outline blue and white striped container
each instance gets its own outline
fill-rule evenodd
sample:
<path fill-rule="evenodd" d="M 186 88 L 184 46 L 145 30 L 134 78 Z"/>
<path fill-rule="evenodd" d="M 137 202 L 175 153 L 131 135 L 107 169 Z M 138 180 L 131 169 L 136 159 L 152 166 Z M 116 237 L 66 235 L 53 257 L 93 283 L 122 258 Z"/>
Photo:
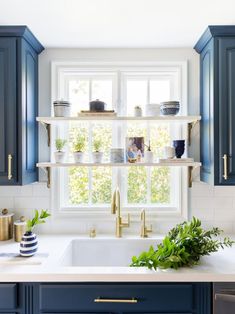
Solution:
<path fill-rule="evenodd" d="M 27 231 L 22 237 L 22 239 L 20 243 L 20 255 L 25 257 L 29 257 L 34 255 L 37 252 L 38 248 L 38 243 L 37 236 L 33 233 L 31 231 Z"/>

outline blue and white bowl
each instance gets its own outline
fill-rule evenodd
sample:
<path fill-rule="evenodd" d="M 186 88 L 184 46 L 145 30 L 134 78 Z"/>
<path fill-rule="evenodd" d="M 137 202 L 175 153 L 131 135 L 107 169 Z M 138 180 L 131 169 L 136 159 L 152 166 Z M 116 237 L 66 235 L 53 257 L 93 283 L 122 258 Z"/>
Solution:
<path fill-rule="evenodd" d="M 31 231 L 27 231 L 22 237 L 22 239 L 20 243 L 20 255 L 25 257 L 29 257 L 34 255 L 37 252 L 38 248 L 38 243 L 37 236 L 33 233 Z"/>

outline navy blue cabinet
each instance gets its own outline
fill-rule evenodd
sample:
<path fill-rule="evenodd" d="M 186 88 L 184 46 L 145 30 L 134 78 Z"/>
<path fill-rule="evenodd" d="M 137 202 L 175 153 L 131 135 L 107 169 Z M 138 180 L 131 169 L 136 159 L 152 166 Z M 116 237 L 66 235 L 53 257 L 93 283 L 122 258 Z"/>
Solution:
<path fill-rule="evenodd" d="M 134 313 L 145 314 L 159 314 L 163 313 L 168 314 L 211 314 L 211 283 L 80 283 L 12 283 L 0 284 L 0 313 L 4 313 L 37 314 L 78 313 L 80 314 L 85 313 L 89 314 L 104 313 L 130 314 Z"/>
<path fill-rule="evenodd" d="M 31 183 L 37 181 L 37 173 L 36 164 L 38 157 L 38 139 L 36 119 L 38 107 L 38 54 L 44 49 L 26 26 L 0 26 L 0 153 L 0 185 L 22 185 Z"/>
<path fill-rule="evenodd" d="M 214 185 L 235 185 L 235 91 L 235 26 L 209 26 L 197 43 L 195 47 L 196 51 L 200 54 L 200 110 L 202 116 L 200 134 L 200 140 L 201 160 L 202 164 L 201 171 L 201 180 Z"/>

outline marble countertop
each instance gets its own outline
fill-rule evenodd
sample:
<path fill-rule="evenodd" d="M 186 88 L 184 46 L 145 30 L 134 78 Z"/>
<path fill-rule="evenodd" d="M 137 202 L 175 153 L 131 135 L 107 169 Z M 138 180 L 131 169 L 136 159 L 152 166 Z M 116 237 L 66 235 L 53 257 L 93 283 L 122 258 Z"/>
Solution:
<path fill-rule="evenodd" d="M 65 252 L 72 240 L 87 239 L 92 242 L 95 240 L 75 235 L 39 235 L 39 249 L 36 256 L 28 258 L 22 258 L 17 255 L 19 251 L 19 244 L 12 241 L 8 241 L 0 242 L 0 282 L 199 282 L 216 282 L 220 281 L 235 282 L 235 247 L 222 250 L 202 258 L 200 264 L 191 268 L 182 268 L 178 270 L 159 270 L 155 271 L 144 268 L 118 267 L 96 267 L 74 266 L 63 266 L 61 262 Z M 128 241 L 128 238 L 123 238 L 116 241 Z M 143 241 L 143 239 L 138 240 Z"/>

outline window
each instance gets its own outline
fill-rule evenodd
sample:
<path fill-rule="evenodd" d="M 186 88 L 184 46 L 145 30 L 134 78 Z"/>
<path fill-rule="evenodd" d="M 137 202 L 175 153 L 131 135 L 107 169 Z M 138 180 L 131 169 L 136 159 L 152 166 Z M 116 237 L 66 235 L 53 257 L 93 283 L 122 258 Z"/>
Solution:
<path fill-rule="evenodd" d="M 78 167 L 55 170 L 53 182 L 53 193 L 60 196 L 54 198 L 53 206 L 63 213 L 104 213 L 109 211 L 113 191 L 117 185 L 121 191 L 122 207 L 130 212 L 134 212 L 143 207 L 154 213 L 165 215 L 182 214 L 182 209 L 185 205 L 187 190 L 181 180 L 186 179 L 184 170 L 179 167 L 106 167 Z M 109 109 L 115 109 L 120 116 L 133 115 L 134 107 L 140 105 L 145 112 L 145 105 L 149 103 L 158 103 L 168 99 L 180 100 L 182 105 L 181 114 L 186 114 L 185 100 L 186 95 L 182 94 L 183 84 L 185 80 L 186 64 L 166 66 L 127 65 L 109 66 L 105 65 L 73 66 L 68 67 L 55 63 L 53 67 L 53 86 L 54 98 L 69 99 L 72 104 L 72 115 L 76 116 L 81 109 L 88 109 L 90 100 L 99 99 L 106 102 Z M 69 161 L 73 162 L 73 143 L 79 133 L 85 137 L 85 161 L 92 161 L 92 144 L 95 139 L 102 140 L 103 162 L 109 162 L 110 147 L 126 147 L 126 137 L 144 137 L 145 144 L 150 141 L 156 159 L 163 157 L 163 147 L 171 144 L 172 140 L 181 138 L 185 131 L 183 127 L 177 124 L 158 123 L 154 122 L 106 121 L 67 122 L 58 128 L 53 135 L 69 139 L 67 147 L 67 154 Z"/>

